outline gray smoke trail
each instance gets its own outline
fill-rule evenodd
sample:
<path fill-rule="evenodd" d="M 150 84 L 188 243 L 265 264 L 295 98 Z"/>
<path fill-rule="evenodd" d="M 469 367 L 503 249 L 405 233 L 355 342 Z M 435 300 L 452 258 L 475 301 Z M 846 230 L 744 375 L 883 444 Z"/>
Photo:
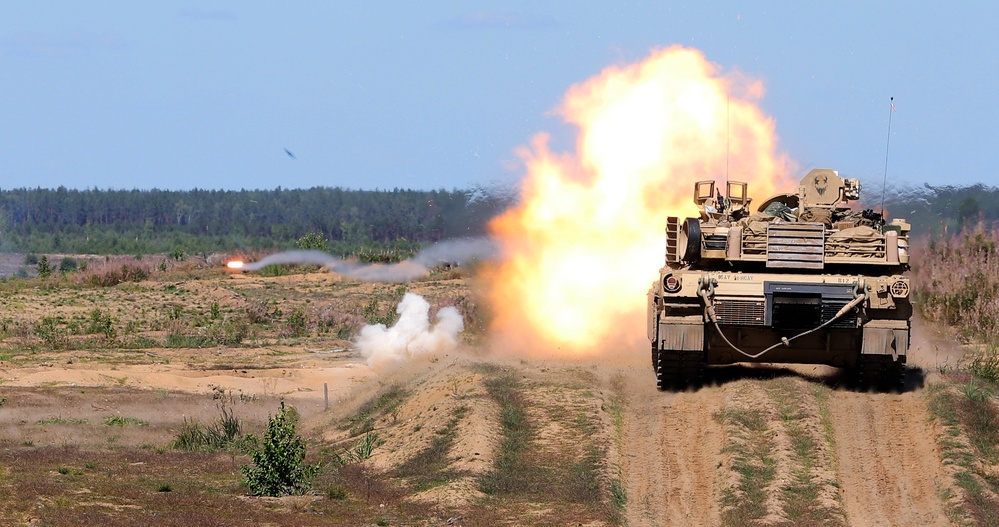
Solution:
<path fill-rule="evenodd" d="M 422 297 L 412 293 L 406 293 L 396 309 L 400 316 L 396 324 L 389 328 L 383 324 L 369 325 L 362 329 L 356 341 L 357 348 L 361 355 L 366 358 L 369 366 L 376 367 L 393 362 L 398 362 L 428 353 L 449 351 L 457 345 L 457 337 L 464 328 L 461 314 L 453 307 L 446 307 L 439 310 L 437 314 L 438 322 L 431 327 L 429 317 L 430 304 Z"/>
<path fill-rule="evenodd" d="M 496 255 L 496 245 L 489 238 L 463 238 L 439 242 L 425 249 L 412 258 L 395 264 L 362 264 L 343 260 L 318 250 L 303 250 L 287 251 L 267 256 L 256 262 L 247 264 L 242 268 L 248 271 L 257 271 L 269 265 L 284 264 L 313 264 L 326 267 L 332 271 L 361 281 L 406 282 L 427 275 L 432 267 L 444 264 L 460 264 L 479 259 L 489 259 Z"/>

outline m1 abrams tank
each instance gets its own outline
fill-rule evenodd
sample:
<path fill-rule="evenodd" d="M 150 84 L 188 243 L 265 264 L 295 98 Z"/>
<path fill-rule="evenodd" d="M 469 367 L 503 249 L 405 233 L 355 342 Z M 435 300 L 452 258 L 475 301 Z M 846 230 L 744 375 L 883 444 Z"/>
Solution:
<path fill-rule="evenodd" d="M 704 366 L 750 362 L 823 364 L 852 370 L 860 388 L 903 389 L 912 308 L 909 299 L 909 223 L 898 218 L 887 223 L 880 213 L 851 210 L 847 202 L 859 199 L 860 185 L 856 179 L 842 178 L 832 169 L 813 169 L 802 179 L 797 193 L 774 196 L 752 211 L 746 183 L 727 181 L 724 196 L 713 180 L 696 182 L 693 197 L 701 217 L 667 220 L 665 262 L 648 294 L 648 332 L 658 387 L 663 390 L 699 386 Z"/>

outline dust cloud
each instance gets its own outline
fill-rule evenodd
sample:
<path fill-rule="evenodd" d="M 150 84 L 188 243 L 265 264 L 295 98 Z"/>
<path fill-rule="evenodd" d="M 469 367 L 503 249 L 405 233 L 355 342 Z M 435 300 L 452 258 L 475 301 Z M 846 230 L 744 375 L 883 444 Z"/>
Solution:
<path fill-rule="evenodd" d="M 393 326 L 387 328 L 384 324 L 368 325 L 362 329 L 355 343 L 358 350 L 372 368 L 404 361 L 425 354 L 450 351 L 456 347 L 458 335 L 465 329 L 462 315 L 453 307 L 444 307 L 437 312 L 437 323 L 431 326 L 429 313 L 431 305 L 422 297 L 413 293 L 406 293 L 397 308 L 399 319 Z"/>

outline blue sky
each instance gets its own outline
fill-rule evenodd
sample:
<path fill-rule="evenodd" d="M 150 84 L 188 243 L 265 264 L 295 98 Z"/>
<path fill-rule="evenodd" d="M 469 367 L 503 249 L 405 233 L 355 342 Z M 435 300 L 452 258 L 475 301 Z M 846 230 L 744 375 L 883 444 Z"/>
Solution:
<path fill-rule="evenodd" d="M 313 187 L 450 189 L 517 181 L 521 173 L 514 150 L 540 131 L 554 132 L 561 146 L 571 145 L 571 134 L 551 112 L 568 88 L 611 65 L 640 61 L 652 49 L 677 44 L 699 48 L 712 62 L 762 80 L 768 92 L 760 105 L 776 120 L 781 149 L 804 167 L 836 167 L 842 175 L 880 183 L 884 171 L 889 97 L 895 96 L 888 178 L 892 184 L 995 184 L 999 131 L 999 38 L 995 34 L 999 2 L 956 2 L 950 7 L 928 2 L 526 2 L 508 1 L 466 2 L 429 0 L 425 2 L 125 2 L 3 2 L 0 6 L 0 186 L 149 189 Z"/>

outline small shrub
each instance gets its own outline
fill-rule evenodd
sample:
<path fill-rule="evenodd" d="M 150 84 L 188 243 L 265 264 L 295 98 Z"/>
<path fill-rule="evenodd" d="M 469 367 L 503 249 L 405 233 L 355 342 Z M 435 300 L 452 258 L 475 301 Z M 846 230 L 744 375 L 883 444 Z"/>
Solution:
<path fill-rule="evenodd" d="M 53 317 L 44 317 L 35 322 L 33 333 L 44 342 L 49 348 L 57 348 L 62 346 L 66 341 L 66 337 L 65 333 L 61 327 L 58 319 Z"/>
<path fill-rule="evenodd" d="M 183 424 L 175 439 L 171 444 L 171 448 L 187 451 L 198 451 L 205 450 L 209 451 L 220 450 L 232 447 L 241 450 L 255 442 L 255 437 L 243 434 L 241 421 L 235 414 L 229 403 L 224 399 L 216 405 L 220 412 L 220 416 L 206 427 L 197 421 L 185 419 Z"/>
<path fill-rule="evenodd" d="M 112 287 L 124 282 L 138 282 L 147 279 L 150 273 L 147 267 L 138 263 L 134 264 L 125 262 L 116 264 L 112 263 L 105 264 L 102 268 L 89 273 L 84 280 L 85 284 L 92 287 Z"/>
<path fill-rule="evenodd" d="M 331 500 L 335 500 L 337 501 L 346 499 L 348 496 L 348 491 L 343 486 L 337 485 L 330 485 L 324 492 L 326 499 Z"/>
<path fill-rule="evenodd" d="M 317 333 L 322 334 L 332 333 L 339 339 L 347 340 L 366 324 L 363 317 L 356 313 L 343 311 L 333 304 L 327 304 L 325 306 L 314 308 L 310 314 L 310 322 L 315 326 Z"/>
<path fill-rule="evenodd" d="M 76 259 L 69 257 L 63 257 L 59 265 L 59 271 L 63 274 L 76 271 L 78 267 L 78 263 Z"/>
<path fill-rule="evenodd" d="M 52 272 L 52 268 L 49 263 L 47 256 L 44 255 L 39 258 L 37 266 L 38 270 L 39 277 L 46 278 L 50 276 Z"/>
<path fill-rule="evenodd" d="M 307 335 L 307 319 L 304 312 L 300 309 L 294 309 L 288 316 L 285 327 L 282 333 L 284 336 L 297 337 L 301 337 Z"/>
<path fill-rule="evenodd" d="M 228 319 L 213 322 L 204 328 L 202 338 L 211 343 L 224 346 L 236 346 L 240 345 L 249 333 L 249 327 L 247 322 L 242 319 Z"/>
<path fill-rule="evenodd" d="M 249 302 L 245 312 L 250 323 L 257 324 L 270 322 L 272 317 L 272 312 L 269 308 L 268 303 L 264 300 L 255 300 Z"/>
<path fill-rule="evenodd" d="M 331 455 L 333 460 L 331 462 L 334 467 L 339 467 L 354 463 L 360 463 L 370 458 L 374 450 L 383 443 L 375 433 L 371 432 L 367 432 L 352 448 L 345 448 L 340 451 L 333 451 Z"/>
<path fill-rule="evenodd" d="M 330 247 L 323 234 L 319 232 L 311 232 L 299 238 L 296 243 L 299 249 L 306 250 L 319 250 L 325 252 L 330 252 Z"/>
<path fill-rule="evenodd" d="M 110 342 L 115 340 L 118 335 L 114 326 L 114 321 L 110 315 L 102 312 L 98 307 L 89 313 L 89 322 L 87 329 L 87 334 L 102 334 L 106 340 Z"/>
<path fill-rule="evenodd" d="M 995 383 L 999 383 L 999 348 L 994 344 L 990 344 L 985 349 L 975 353 L 968 362 L 968 370 L 975 375 Z"/>
<path fill-rule="evenodd" d="M 304 441 L 296 434 L 294 421 L 289 418 L 288 411 L 283 401 L 278 413 L 269 419 L 262 447 L 250 453 L 254 464 L 241 468 L 250 491 L 253 495 L 276 496 L 305 493 L 310 487 L 310 480 L 319 472 L 319 465 L 309 465 L 304 463 L 306 448 Z"/>

